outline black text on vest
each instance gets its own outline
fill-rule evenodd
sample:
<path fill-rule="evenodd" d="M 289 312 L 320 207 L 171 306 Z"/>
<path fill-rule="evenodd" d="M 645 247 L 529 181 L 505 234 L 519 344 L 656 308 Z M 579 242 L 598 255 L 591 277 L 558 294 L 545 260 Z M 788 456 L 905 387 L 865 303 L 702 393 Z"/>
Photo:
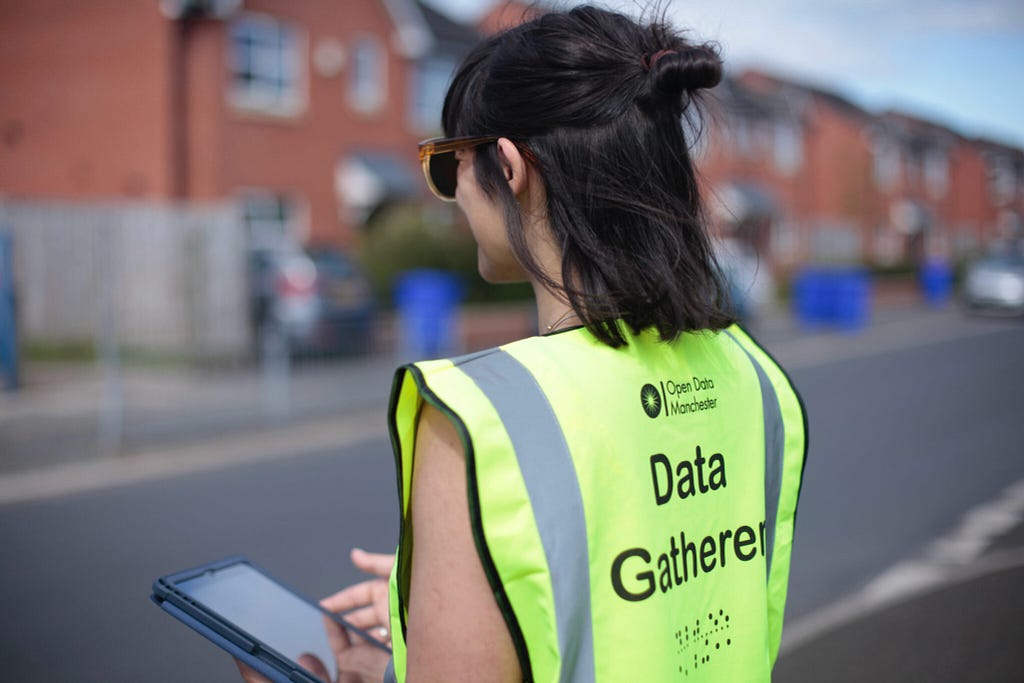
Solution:
<path fill-rule="evenodd" d="M 667 456 L 661 453 L 650 456 L 650 462 L 653 490 L 656 504 L 660 506 L 669 502 L 674 493 L 682 500 L 698 493 L 705 493 L 727 487 L 724 455 L 716 453 L 706 460 L 702 455 L 700 446 L 697 446 L 694 460 L 681 459 L 673 469 L 671 462 Z"/>

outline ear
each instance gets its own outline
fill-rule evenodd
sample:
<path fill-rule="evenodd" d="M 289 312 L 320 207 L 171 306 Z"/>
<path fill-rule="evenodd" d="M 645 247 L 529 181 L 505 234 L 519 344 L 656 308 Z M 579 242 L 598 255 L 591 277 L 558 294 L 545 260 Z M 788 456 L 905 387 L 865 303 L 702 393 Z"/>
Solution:
<path fill-rule="evenodd" d="M 513 194 L 518 197 L 528 186 L 527 165 L 526 161 L 518 148 L 508 138 L 498 138 L 497 145 L 499 161 L 506 180 Z"/>

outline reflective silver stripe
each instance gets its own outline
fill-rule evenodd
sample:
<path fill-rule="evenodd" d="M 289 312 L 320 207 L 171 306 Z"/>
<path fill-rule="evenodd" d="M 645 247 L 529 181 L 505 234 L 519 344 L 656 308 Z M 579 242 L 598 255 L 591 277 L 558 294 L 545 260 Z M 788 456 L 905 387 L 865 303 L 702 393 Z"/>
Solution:
<path fill-rule="evenodd" d="M 582 497 L 573 462 L 563 433 L 547 397 L 527 368 L 506 352 L 498 350 L 489 355 L 474 357 L 458 367 L 475 382 L 497 411 L 512 442 L 534 514 L 551 576 L 561 662 L 560 682 L 589 683 L 594 680 L 594 659 L 591 614 L 587 536 Z"/>
<path fill-rule="evenodd" d="M 388 662 L 383 678 L 383 683 L 397 683 L 397 679 L 394 670 L 394 661 L 393 656 Z"/>
<path fill-rule="evenodd" d="M 784 456 L 784 425 L 777 395 L 773 386 L 757 359 L 729 331 L 725 332 L 746 353 L 756 371 L 761 389 L 765 435 L 765 516 L 766 538 L 766 562 L 768 575 L 770 576 L 777 512 L 781 492 L 782 472 Z"/>

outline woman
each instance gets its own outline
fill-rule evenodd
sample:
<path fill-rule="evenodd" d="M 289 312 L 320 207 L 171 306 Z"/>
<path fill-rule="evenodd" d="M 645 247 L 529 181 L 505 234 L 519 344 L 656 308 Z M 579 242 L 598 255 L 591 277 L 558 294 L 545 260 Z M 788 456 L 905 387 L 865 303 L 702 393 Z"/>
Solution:
<path fill-rule="evenodd" d="M 713 47 L 689 43 L 661 22 L 645 26 L 616 13 L 583 7 L 544 15 L 484 42 L 469 55 L 453 80 L 442 111 L 446 138 L 421 144 L 421 158 L 432 191 L 462 209 L 478 244 L 479 271 L 490 283 L 529 281 L 534 289 L 541 335 L 465 358 L 418 363 L 398 370 L 389 422 L 399 471 L 402 531 L 390 588 L 390 617 L 382 578 L 352 587 L 323 602 L 363 626 L 391 631 L 394 647 L 393 663 L 358 645 L 339 654 L 340 667 L 364 675 L 351 680 L 396 680 L 485 681 L 767 680 L 779 645 L 793 522 L 807 440 L 800 401 L 783 372 L 730 318 L 709 243 L 696 175 L 688 152 L 699 92 L 720 81 L 721 63 Z M 391 570 L 392 558 L 353 552 L 355 564 L 381 577 Z"/>

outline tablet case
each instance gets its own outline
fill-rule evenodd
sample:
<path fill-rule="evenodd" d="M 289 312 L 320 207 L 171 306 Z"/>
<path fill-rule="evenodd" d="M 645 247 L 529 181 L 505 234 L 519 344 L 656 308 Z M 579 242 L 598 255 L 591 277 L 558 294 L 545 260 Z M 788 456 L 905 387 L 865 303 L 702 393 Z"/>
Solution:
<path fill-rule="evenodd" d="M 248 564 L 269 577 L 263 570 L 242 557 L 233 557 L 159 578 L 153 583 L 151 600 L 162 609 L 275 683 L 327 683 L 313 676 L 305 670 L 293 668 L 246 636 L 227 625 L 207 615 L 189 613 L 173 602 L 181 601 L 183 605 L 192 601 L 172 588 L 174 583 L 212 570 L 216 570 L 238 563 Z"/>

